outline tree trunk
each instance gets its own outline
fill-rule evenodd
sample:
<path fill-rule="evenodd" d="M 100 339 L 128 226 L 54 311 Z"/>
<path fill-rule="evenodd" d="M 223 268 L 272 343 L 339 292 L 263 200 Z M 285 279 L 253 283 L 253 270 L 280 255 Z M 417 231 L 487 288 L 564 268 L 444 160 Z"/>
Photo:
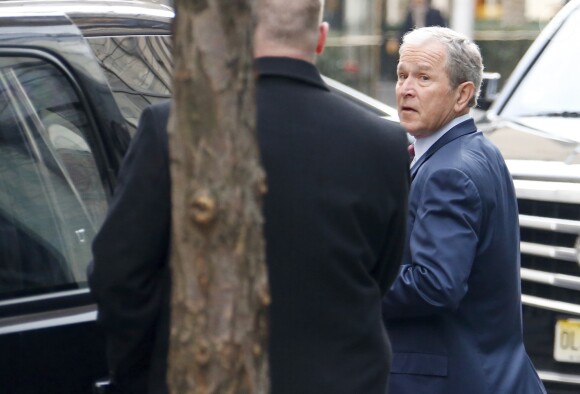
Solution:
<path fill-rule="evenodd" d="M 172 246 L 172 308 L 168 380 L 171 394 L 267 393 L 269 389 L 266 347 L 267 322 L 266 313 L 269 297 L 265 264 L 260 201 L 265 189 L 265 179 L 260 165 L 255 130 L 254 75 L 252 49 L 254 0 L 175 0 L 176 17 L 174 24 L 174 93 L 173 110 L 169 124 L 173 211 Z"/>

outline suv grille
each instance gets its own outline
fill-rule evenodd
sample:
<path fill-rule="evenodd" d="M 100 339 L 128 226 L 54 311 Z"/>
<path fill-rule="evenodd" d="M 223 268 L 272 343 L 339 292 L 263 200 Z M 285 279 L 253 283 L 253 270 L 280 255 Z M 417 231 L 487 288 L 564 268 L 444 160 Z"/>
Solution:
<path fill-rule="evenodd" d="M 580 265 L 578 257 L 578 240 L 580 236 L 580 204 L 561 201 L 549 201 L 539 193 L 528 193 L 520 187 L 518 201 L 520 217 L 522 294 L 525 347 L 532 358 L 539 374 L 550 393 L 564 393 L 579 392 L 574 388 L 570 391 L 559 391 L 554 388 L 565 383 L 571 387 L 580 386 L 577 363 L 565 363 L 556 361 L 553 356 L 554 348 L 555 322 L 562 318 L 580 318 Z M 562 200 L 574 200 L 575 196 L 567 195 Z"/>
<path fill-rule="evenodd" d="M 560 312 L 580 315 L 580 262 L 578 256 L 577 244 L 580 233 L 580 205 L 568 203 L 540 201 L 525 199 L 518 200 L 520 214 L 522 283 L 523 303 L 529 305 Z M 566 303 L 571 305 L 555 303 L 538 306 L 535 297 L 548 300 Z"/>

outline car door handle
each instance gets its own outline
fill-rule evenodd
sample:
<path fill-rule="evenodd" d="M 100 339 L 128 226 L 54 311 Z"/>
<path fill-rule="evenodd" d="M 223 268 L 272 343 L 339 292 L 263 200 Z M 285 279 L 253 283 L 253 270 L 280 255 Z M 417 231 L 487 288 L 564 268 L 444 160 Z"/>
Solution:
<path fill-rule="evenodd" d="M 109 379 L 104 379 L 95 382 L 93 388 L 93 394 L 114 394 L 113 387 Z"/>

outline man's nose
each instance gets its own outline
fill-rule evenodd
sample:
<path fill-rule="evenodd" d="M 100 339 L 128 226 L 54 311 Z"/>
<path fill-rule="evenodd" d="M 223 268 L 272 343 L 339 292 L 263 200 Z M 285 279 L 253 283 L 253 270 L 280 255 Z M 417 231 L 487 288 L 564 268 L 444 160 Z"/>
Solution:
<path fill-rule="evenodd" d="M 406 96 L 413 96 L 415 93 L 415 84 L 412 78 L 409 77 L 399 83 L 399 91 L 401 95 Z"/>

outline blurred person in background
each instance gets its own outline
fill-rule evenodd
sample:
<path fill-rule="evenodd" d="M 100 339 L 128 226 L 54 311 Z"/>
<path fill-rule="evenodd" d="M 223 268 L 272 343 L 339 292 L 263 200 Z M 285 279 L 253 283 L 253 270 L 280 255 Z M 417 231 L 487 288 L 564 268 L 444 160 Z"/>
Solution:
<path fill-rule="evenodd" d="M 405 34 L 417 28 L 435 26 L 447 27 L 448 25 L 446 19 L 440 11 L 431 5 L 431 0 L 410 0 L 408 6 L 408 10 L 404 20 L 399 30 L 398 37 L 387 40 L 385 47 L 386 53 L 392 55 L 397 52 Z"/>
<path fill-rule="evenodd" d="M 441 12 L 431 6 L 431 0 L 410 0 L 409 7 L 405 20 L 402 25 L 399 36 L 400 40 L 408 32 L 414 29 L 423 27 L 436 26 L 447 27 L 447 22 Z"/>

